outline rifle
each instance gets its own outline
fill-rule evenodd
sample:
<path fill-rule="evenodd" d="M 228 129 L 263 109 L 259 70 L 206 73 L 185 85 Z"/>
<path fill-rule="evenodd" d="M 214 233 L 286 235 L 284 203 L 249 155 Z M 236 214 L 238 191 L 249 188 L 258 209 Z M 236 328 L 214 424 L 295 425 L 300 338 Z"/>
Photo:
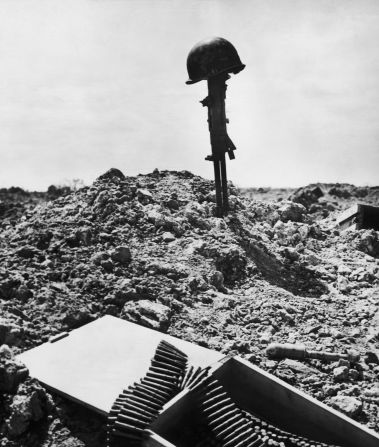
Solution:
<path fill-rule="evenodd" d="M 216 213 L 217 217 L 227 216 L 229 210 L 228 201 L 227 176 L 225 158 L 227 152 L 230 160 L 235 158 L 233 151 L 237 149 L 228 135 L 226 126 L 229 121 L 226 117 L 225 113 L 226 81 L 231 77 L 226 73 L 221 74 L 207 79 L 208 87 L 208 95 L 204 100 L 200 101 L 203 107 L 208 107 L 208 123 L 210 135 L 212 154 L 206 157 L 205 159 L 213 162 L 214 167 L 216 194 Z"/>

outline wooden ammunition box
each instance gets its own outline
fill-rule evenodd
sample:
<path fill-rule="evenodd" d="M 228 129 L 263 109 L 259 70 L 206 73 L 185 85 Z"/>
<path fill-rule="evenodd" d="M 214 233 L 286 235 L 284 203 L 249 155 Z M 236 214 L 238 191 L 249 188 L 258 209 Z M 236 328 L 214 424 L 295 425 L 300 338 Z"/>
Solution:
<path fill-rule="evenodd" d="M 379 207 L 372 206 L 364 204 L 356 204 L 349 208 L 340 215 L 337 220 L 337 224 L 340 228 L 345 229 L 349 228 L 354 229 L 373 229 L 379 232 Z"/>
<path fill-rule="evenodd" d="M 216 377 L 239 407 L 265 419 L 270 423 L 282 429 L 311 439 L 344 447 L 379 447 L 379 438 L 378 434 L 300 391 L 239 357 L 223 358 L 212 367 L 211 374 Z M 150 439 L 146 442 L 145 447 L 193 447 L 193 436 L 197 431 L 199 420 L 195 392 L 185 390 L 168 403 L 152 426 Z"/>

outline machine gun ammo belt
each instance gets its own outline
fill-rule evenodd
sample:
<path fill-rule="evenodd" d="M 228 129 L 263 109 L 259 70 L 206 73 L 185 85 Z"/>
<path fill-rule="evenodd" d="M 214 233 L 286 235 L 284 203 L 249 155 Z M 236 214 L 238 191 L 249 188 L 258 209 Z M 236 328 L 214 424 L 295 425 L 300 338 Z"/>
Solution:
<path fill-rule="evenodd" d="M 196 395 L 200 416 L 199 438 L 194 447 L 264 447 L 268 446 L 279 447 L 338 447 L 333 445 L 327 444 L 290 433 L 264 421 L 260 418 L 248 412 L 242 410 L 238 407 L 218 380 L 211 376 L 208 376 L 201 381 L 198 386 L 193 388 L 193 391 Z"/>
<path fill-rule="evenodd" d="M 115 401 L 108 415 L 107 436 L 107 447 L 126 446 L 139 447 L 148 435 L 147 429 L 158 416 L 164 405 L 182 390 L 187 389 L 194 393 L 196 405 L 197 419 L 195 447 L 333 447 L 337 446 L 327 444 L 288 432 L 265 421 L 261 418 L 239 408 L 219 381 L 209 374 L 210 367 L 204 368 L 188 366 L 188 357 L 178 349 L 165 341 L 161 341 L 158 345 L 146 375 L 141 379 L 121 392 Z"/>
<path fill-rule="evenodd" d="M 147 435 L 146 430 L 157 417 L 164 405 L 180 391 L 187 367 L 187 356 L 177 348 L 165 341 L 161 341 L 158 345 L 150 366 L 144 378 L 130 386 L 117 397 L 108 415 L 107 436 L 107 447 L 114 447 L 119 445 L 140 446 Z"/>

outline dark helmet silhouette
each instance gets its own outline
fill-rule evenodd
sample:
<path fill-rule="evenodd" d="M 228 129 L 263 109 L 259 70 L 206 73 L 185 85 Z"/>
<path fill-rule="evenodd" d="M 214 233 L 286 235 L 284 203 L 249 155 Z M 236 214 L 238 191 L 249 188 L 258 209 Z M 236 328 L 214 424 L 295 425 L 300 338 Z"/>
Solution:
<path fill-rule="evenodd" d="M 232 73 L 236 74 L 245 68 L 244 63 L 243 65 L 235 48 L 230 42 L 223 38 L 219 37 L 212 37 L 198 42 L 190 51 L 187 60 L 187 67 L 189 79 L 186 83 L 191 84 L 198 82 L 223 73 Z"/>

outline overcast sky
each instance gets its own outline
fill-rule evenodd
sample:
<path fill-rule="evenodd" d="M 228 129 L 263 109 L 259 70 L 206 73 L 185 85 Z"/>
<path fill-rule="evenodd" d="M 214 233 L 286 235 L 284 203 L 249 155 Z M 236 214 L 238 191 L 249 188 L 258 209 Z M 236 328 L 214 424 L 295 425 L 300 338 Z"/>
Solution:
<path fill-rule="evenodd" d="M 28 189 L 44 190 L 49 185 L 80 177 L 87 185 L 110 167 L 117 167 L 127 175 L 151 172 L 154 168 L 182 170 L 186 169 L 208 178 L 213 176 L 212 164 L 203 159 L 210 151 L 206 109 L 198 103 L 207 95 L 205 82 L 187 86 L 186 57 L 191 48 L 198 40 L 214 35 L 226 38 L 235 45 L 246 68 L 228 81 L 227 99 L 228 133 L 237 147 L 235 160 L 228 162 L 229 178 L 239 186 L 299 186 L 314 182 L 345 182 L 370 185 L 379 184 L 379 1 L 349 0 L 86 0 L 0 0 L 0 186 L 18 185 Z"/>

